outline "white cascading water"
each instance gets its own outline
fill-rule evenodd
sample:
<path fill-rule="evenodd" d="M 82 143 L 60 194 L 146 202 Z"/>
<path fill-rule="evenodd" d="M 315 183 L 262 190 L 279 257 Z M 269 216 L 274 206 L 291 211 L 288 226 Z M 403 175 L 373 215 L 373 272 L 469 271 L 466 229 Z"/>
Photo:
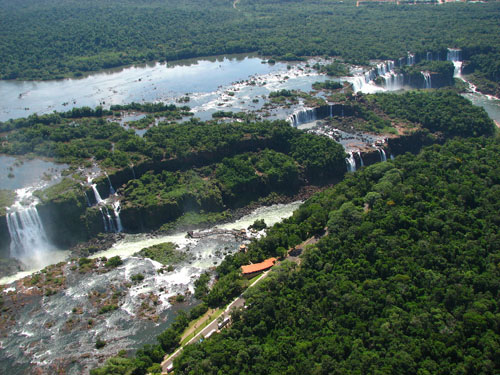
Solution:
<path fill-rule="evenodd" d="M 385 88 L 390 91 L 394 91 L 401 90 L 403 87 L 404 82 L 404 78 L 403 74 L 399 73 L 393 73 L 391 72 L 388 77 L 384 77 L 385 79 Z"/>
<path fill-rule="evenodd" d="M 365 79 L 365 75 L 361 76 L 357 75 L 359 76 L 354 76 L 352 80 L 353 90 L 355 92 L 362 92 L 364 91 L 363 88 L 364 87 L 366 83 Z"/>
<path fill-rule="evenodd" d="M 114 217 L 110 214 L 106 204 L 112 198 L 107 198 L 106 201 L 102 199 L 97 189 L 96 184 L 91 184 L 92 189 L 94 193 L 95 199 L 101 213 L 103 221 L 104 231 L 107 232 L 123 232 L 123 227 L 121 222 L 120 213 L 120 203 L 118 199 L 112 202 Z M 112 194 L 116 194 L 110 180 L 107 175 L 110 187 L 110 191 Z M 91 183 L 91 180 L 88 181 Z"/>
<path fill-rule="evenodd" d="M 91 207 L 91 203 L 89 198 L 87 194 L 87 192 L 85 192 L 85 196 L 88 208 L 89 207 Z"/>
<path fill-rule="evenodd" d="M 408 53 L 407 58 L 407 65 L 409 65 L 410 66 L 415 64 L 415 55 L 410 53 Z"/>
<path fill-rule="evenodd" d="M 310 109 L 305 108 L 298 111 L 294 113 L 289 117 L 288 121 L 295 127 L 299 126 L 300 125 L 316 121 L 317 117 L 315 108 L 308 108 Z"/>
<path fill-rule="evenodd" d="M 106 224 L 105 225 L 105 229 L 107 226 L 108 230 L 106 231 L 111 232 L 117 232 L 117 230 L 113 219 L 107 207 L 105 206 L 103 206 L 101 210 L 101 211 L 103 214 L 103 219 L 108 223 Z"/>
<path fill-rule="evenodd" d="M 40 259 L 53 248 L 48 239 L 37 210 L 35 206 L 31 206 L 22 210 L 12 212 L 7 214 L 7 222 L 9 233 L 11 238 L 10 251 L 11 256 L 20 260 L 35 259 Z"/>
<path fill-rule="evenodd" d="M 390 60 L 385 62 L 377 64 L 376 67 L 366 72 L 355 74 L 354 77 L 349 80 L 352 84 L 354 92 L 362 92 L 369 93 L 381 91 L 380 87 L 375 85 L 374 80 L 378 77 L 382 77 L 385 83 L 383 88 L 389 91 L 395 91 L 403 88 L 404 80 L 403 74 L 394 72 L 395 65 L 394 61 Z"/>
<path fill-rule="evenodd" d="M 462 68 L 461 54 L 461 50 L 460 49 L 452 48 L 448 48 L 447 57 L 447 61 L 451 61 L 454 65 L 454 77 L 460 77 Z"/>
<path fill-rule="evenodd" d="M 115 190 L 112 185 L 111 181 L 108 175 L 106 174 L 107 179 L 108 179 L 110 191 L 110 195 L 114 195 L 116 191 Z"/>
<path fill-rule="evenodd" d="M 427 52 L 426 56 L 426 60 L 428 61 L 432 61 L 433 59 L 433 57 L 432 52 Z"/>
<path fill-rule="evenodd" d="M 93 190 L 96 202 L 98 204 L 102 203 L 103 201 L 97 189 L 96 184 L 91 184 L 92 190 Z"/>
<path fill-rule="evenodd" d="M 387 159 L 385 151 L 383 148 L 378 148 L 378 151 L 380 155 L 381 161 L 383 162 L 387 161 Z"/>
<path fill-rule="evenodd" d="M 117 232 L 122 232 L 123 230 L 123 228 L 120 217 L 120 209 L 121 209 L 119 201 L 115 201 L 113 204 L 113 209 L 115 217 L 116 223 L 116 228 Z"/>
<path fill-rule="evenodd" d="M 357 153 L 360 160 L 360 166 L 362 167 L 364 166 L 364 162 L 362 158 L 361 152 L 358 151 Z"/>
<path fill-rule="evenodd" d="M 17 200 L 13 206 L 9 208 L 7 215 L 7 224 L 11 240 L 10 247 L 10 256 L 22 261 L 29 266 L 41 266 L 47 262 L 47 254 L 55 249 L 48 239 L 36 206 L 38 201 L 32 194 L 32 189 L 25 188 L 16 190 Z"/>
<path fill-rule="evenodd" d="M 431 76 L 429 72 L 423 71 L 420 73 L 423 75 L 424 79 L 424 88 L 426 89 L 430 89 L 432 87 L 431 82 Z"/>
<path fill-rule="evenodd" d="M 344 160 L 346 160 L 347 170 L 349 172 L 355 172 L 356 170 L 356 163 L 352 152 L 350 152 L 348 157 Z"/>
<path fill-rule="evenodd" d="M 403 74 L 394 72 L 394 67 L 395 65 L 393 61 L 388 61 L 384 64 L 378 64 L 383 66 L 378 68 L 379 73 L 384 73 L 379 75 L 384 79 L 385 83 L 385 88 L 390 91 L 394 91 L 402 89 L 404 82 L 404 78 Z"/>
<path fill-rule="evenodd" d="M 104 212 L 102 207 L 99 207 L 100 213 L 101 211 L 104 227 L 105 232 L 109 232 L 110 230 L 109 223 L 108 225 L 108 220 Z"/>

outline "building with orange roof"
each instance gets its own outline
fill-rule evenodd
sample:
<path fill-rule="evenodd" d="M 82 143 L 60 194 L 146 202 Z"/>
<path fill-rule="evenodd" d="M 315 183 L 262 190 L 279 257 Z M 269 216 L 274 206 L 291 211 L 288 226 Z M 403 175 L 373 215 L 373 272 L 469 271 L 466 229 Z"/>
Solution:
<path fill-rule="evenodd" d="M 275 263 L 277 260 L 275 257 L 264 260 L 263 262 L 242 266 L 241 267 L 242 271 L 242 275 L 245 277 L 251 278 L 261 272 L 271 268 Z"/>

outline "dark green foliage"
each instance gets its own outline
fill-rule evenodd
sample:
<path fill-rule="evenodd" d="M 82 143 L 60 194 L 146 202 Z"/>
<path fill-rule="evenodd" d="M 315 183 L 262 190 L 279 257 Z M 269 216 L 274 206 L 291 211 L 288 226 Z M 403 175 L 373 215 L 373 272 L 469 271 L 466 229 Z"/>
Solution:
<path fill-rule="evenodd" d="M 482 92 L 498 96 L 500 96 L 500 52 L 496 51 L 486 51 L 471 56 L 470 62 L 466 67 L 466 72 L 474 72 L 473 77 L 473 82 L 478 85 L 478 89 Z M 490 50 L 491 48 L 486 49 Z"/>
<path fill-rule="evenodd" d="M 136 274 L 135 274 L 131 276 L 131 281 L 135 283 L 138 282 L 142 282 L 140 281 L 144 280 L 144 275 L 140 273 Z"/>
<path fill-rule="evenodd" d="M 254 52 L 287 60 L 296 60 L 303 56 L 320 55 L 340 56 L 354 62 L 365 63 L 370 59 L 383 59 L 405 56 L 407 52 L 445 51 L 448 46 L 486 53 L 483 46 L 499 46 L 498 4 L 455 4 L 437 8 L 432 6 L 367 6 L 355 7 L 355 2 L 307 1 L 241 1 L 235 9 L 229 1 L 115 1 L 100 2 L 95 0 L 58 2 L 51 0 L 40 2 L 23 2 L 17 6 L 7 0 L 1 0 L 2 26 L 0 76 L 4 79 L 29 78 L 51 78 L 73 75 L 79 76 L 89 71 L 154 60 L 167 60 L 232 53 Z M 32 25 L 27 32 L 24 25 Z"/>
<path fill-rule="evenodd" d="M 454 64 L 450 61 L 423 61 L 415 65 L 407 65 L 401 68 L 401 72 L 406 73 L 404 74 L 410 75 L 415 74 L 420 75 L 422 71 L 428 71 L 432 73 L 438 73 L 442 75 L 451 79 L 453 77 L 454 69 Z"/>
<path fill-rule="evenodd" d="M 81 258 L 80 258 L 78 262 L 80 267 L 82 267 L 88 264 L 92 263 L 92 260 L 88 258 L 83 257 Z"/>
<path fill-rule="evenodd" d="M 342 88 L 343 84 L 339 82 L 327 80 L 328 81 L 321 82 L 317 82 L 313 83 L 312 88 L 315 90 L 337 90 Z"/>
<path fill-rule="evenodd" d="M 191 109 L 186 106 L 178 107 L 173 104 L 165 104 L 160 102 L 154 103 L 138 103 L 132 102 L 132 103 L 121 105 L 111 105 L 110 108 L 111 111 L 131 111 L 152 113 L 176 112 L 181 111 L 188 111 Z"/>
<path fill-rule="evenodd" d="M 415 92 L 406 92 L 400 95 L 382 94 L 371 96 L 379 107 L 387 114 L 393 118 L 406 120 L 420 124 L 432 132 L 441 132 L 448 136 L 461 136 L 465 137 L 469 136 L 492 135 L 495 129 L 493 121 L 488 117 L 484 109 L 472 105 L 469 100 L 457 94 L 450 91 L 436 91 L 431 93 Z"/>
<path fill-rule="evenodd" d="M 201 274 L 199 278 L 196 280 L 194 284 L 195 288 L 195 292 L 194 294 L 195 298 L 200 299 L 207 295 L 209 290 L 208 284 L 210 280 L 210 274 L 206 272 L 202 274 Z"/>
<path fill-rule="evenodd" d="M 334 77 L 346 76 L 350 74 L 348 66 L 337 61 L 332 62 L 334 63 L 323 65 L 317 63 L 312 67 L 321 72 L 325 73 L 329 76 Z"/>
<path fill-rule="evenodd" d="M 111 311 L 114 311 L 118 309 L 118 306 L 113 304 L 109 304 L 111 305 L 104 305 L 103 308 L 102 306 L 98 312 L 99 314 L 103 314 L 107 313 Z"/>
<path fill-rule="evenodd" d="M 231 328 L 202 343 L 186 347 L 175 363 L 176 374 L 405 374 L 496 374 L 500 365 L 500 251 L 498 211 L 500 207 L 500 170 L 498 162 L 500 139 L 460 139 L 426 149 L 417 156 L 406 154 L 392 162 L 380 163 L 346 176 L 343 182 L 309 200 L 290 218 L 270 229 L 267 237 L 250 246 L 248 257 L 255 257 L 295 234 L 302 239 L 309 237 L 315 228 L 328 225 L 328 235 L 306 250 L 300 269 L 286 262 L 256 288 L 248 292 L 248 309 L 236 315 Z"/>
<path fill-rule="evenodd" d="M 104 347 L 106 345 L 106 341 L 99 339 L 98 338 L 95 345 L 96 349 L 100 349 Z"/>
<path fill-rule="evenodd" d="M 120 256 L 113 256 L 106 261 L 105 266 L 105 267 L 110 268 L 115 268 L 123 264 L 123 261 Z"/>
<path fill-rule="evenodd" d="M 283 97 L 290 98 L 296 96 L 296 94 L 294 91 L 285 89 L 281 89 L 283 90 L 275 91 L 274 91 L 269 94 L 269 98 Z"/>
<path fill-rule="evenodd" d="M 260 231 L 267 228 L 267 224 L 265 223 L 264 219 L 256 219 L 253 224 L 249 226 L 249 229 L 253 229 L 257 231 Z"/>
<path fill-rule="evenodd" d="M 200 317 L 208 311 L 208 307 L 205 303 L 201 303 L 190 310 L 189 315 L 189 320 L 191 321 L 196 319 Z"/>

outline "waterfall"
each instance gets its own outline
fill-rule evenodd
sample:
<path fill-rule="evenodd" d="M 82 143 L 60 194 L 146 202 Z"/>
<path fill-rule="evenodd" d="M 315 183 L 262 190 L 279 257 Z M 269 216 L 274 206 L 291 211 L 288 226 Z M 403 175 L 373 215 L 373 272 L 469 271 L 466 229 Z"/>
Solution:
<path fill-rule="evenodd" d="M 433 57 L 432 52 L 427 52 L 426 56 L 426 60 L 428 61 L 432 61 L 433 59 Z"/>
<path fill-rule="evenodd" d="M 102 215 L 104 227 L 105 232 L 109 232 L 109 228 L 108 221 L 106 215 L 105 215 L 103 210 L 102 207 L 99 207 L 99 209 Z"/>
<path fill-rule="evenodd" d="M 352 152 L 350 152 L 348 157 L 344 160 L 346 160 L 347 170 L 349 172 L 355 172 L 356 170 L 356 163 Z"/>
<path fill-rule="evenodd" d="M 404 78 L 403 74 L 399 73 L 390 73 L 388 76 L 384 77 L 385 81 L 385 88 L 390 91 L 402 90 L 404 82 Z"/>
<path fill-rule="evenodd" d="M 429 72 L 426 72 L 422 71 L 421 74 L 423 75 L 424 79 L 424 88 L 426 89 L 430 89 L 431 87 L 431 76 Z"/>
<path fill-rule="evenodd" d="M 106 174 L 107 179 L 108 179 L 110 191 L 110 195 L 114 195 L 116 191 L 115 190 L 112 185 L 111 181 L 108 175 Z"/>
<path fill-rule="evenodd" d="M 110 214 L 108 208 L 105 206 L 103 206 L 99 208 L 101 212 L 103 219 L 105 232 L 117 232 L 116 225 L 115 227 L 114 221 Z"/>
<path fill-rule="evenodd" d="M 98 205 L 99 204 L 103 202 L 103 201 L 97 189 L 96 184 L 91 184 L 92 189 L 94 193 L 95 199 Z"/>
<path fill-rule="evenodd" d="M 393 154 L 391 152 L 390 157 L 391 158 L 389 159 L 394 160 L 394 158 L 395 158 Z"/>
<path fill-rule="evenodd" d="M 358 151 L 357 153 L 360 160 L 360 164 L 362 168 L 364 165 L 363 158 L 362 160 L 361 152 Z"/>
<path fill-rule="evenodd" d="M 356 92 L 363 91 L 363 87 L 364 87 L 366 83 L 365 78 L 364 76 L 357 76 L 353 77 L 352 86 L 353 84 L 353 91 Z"/>
<path fill-rule="evenodd" d="M 86 200 L 88 208 L 89 207 L 91 207 L 91 203 L 87 193 L 86 191 L 85 194 L 84 193 Z"/>
<path fill-rule="evenodd" d="M 459 77 L 461 74 L 462 66 L 461 55 L 461 51 L 460 49 L 452 48 L 448 48 L 447 57 L 447 61 L 451 61 L 454 65 L 455 69 L 454 70 L 454 77 Z"/>
<path fill-rule="evenodd" d="M 120 209 L 121 209 L 119 200 L 113 203 L 113 209 L 116 221 L 116 228 L 117 232 L 122 232 L 123 230 L 123 228 L 120 217 Z"/>
<path fill-rule="evenodd" d="M 410 66 L 415 64 L 415 55 L 410 53 L 408 53 L 407 58 L 407 65 L 411 65 Z"/>
<path fill-rule="evenodd" d="M 383 162 L 387 161 L 386 153 L 385 152 L 383 148 L 377 148 L 380 155 L 381 161 Z"/>
<path fill-rule="evenodd" d="M 317 117 L 315 108 L 311 108 L 313 109 L 303 109 L 296 112 L 289 117 L 289 122 L 295 127 L 299 126 L 300 125 L 316 121 Z"/>
<path fill-rule="evenodd" d="M 9 233 L 11 238 L 10 249 L 10 255 L 15 258 L 20 259 L 40 259 L 53 248 L 49 242 L 36 207 L 33 205 L 21 210 L 12 212 L 7 214 L 7 222 Z"/>
<path fill-rule="evenodd" d="M 450 61 L 461 61 L 461 51 L 460 49 L 452 48 L 448 48 L 447 55 L 447 60 Z"/>
<path fill-rule="evenodd" d="M 136 179 L 136 175 L 133 165 L 130 166 L 132 172 L 133 178 Z"/>

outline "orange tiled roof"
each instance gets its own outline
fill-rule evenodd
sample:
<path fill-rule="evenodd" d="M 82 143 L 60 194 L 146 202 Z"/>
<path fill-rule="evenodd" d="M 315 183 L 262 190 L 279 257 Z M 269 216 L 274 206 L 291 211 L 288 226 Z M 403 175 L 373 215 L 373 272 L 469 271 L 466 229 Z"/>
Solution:
<path fill-rule="evenodd" d="M 270 258 L 260 263 L 252 264 L 244 266 L 241 266 L 243 274 L 247 274 L 262 271 L 267 269 L 273 266 L 277 259 L 275 258 Z"/>

